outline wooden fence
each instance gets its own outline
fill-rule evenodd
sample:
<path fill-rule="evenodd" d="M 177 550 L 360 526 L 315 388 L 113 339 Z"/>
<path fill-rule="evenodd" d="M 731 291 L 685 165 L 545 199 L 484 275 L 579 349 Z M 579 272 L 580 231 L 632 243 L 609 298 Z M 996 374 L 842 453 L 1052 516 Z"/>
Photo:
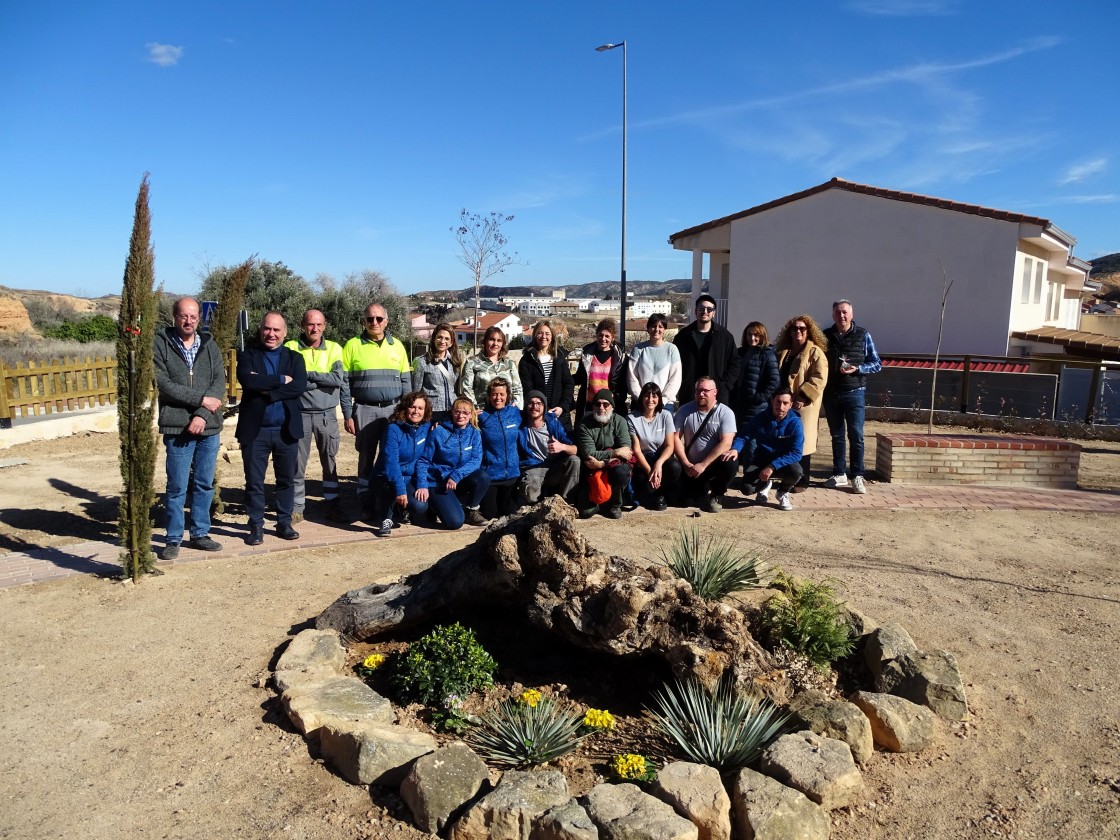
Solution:
<path fill-rule="evenodd" d="M 0 428 L 11 428 L 13 419 L 69 412 L 115 404 L 117 393 L 117 361 L 115 357 L 87 358 L 83 360 L 74 358 L 7 366 L 0 362 Z M 230 350 L 226 354 L 227 403 L 234 403 L 239 399 L 241 390 L 236 380 L 236 351 Z"/>

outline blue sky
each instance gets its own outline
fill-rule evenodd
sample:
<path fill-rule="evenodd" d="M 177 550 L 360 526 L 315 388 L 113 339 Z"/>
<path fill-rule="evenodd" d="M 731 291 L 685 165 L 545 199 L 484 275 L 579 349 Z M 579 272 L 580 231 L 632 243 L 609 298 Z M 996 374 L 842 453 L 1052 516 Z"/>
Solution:
<path fill-rule="evenodd" d="M 666 245 L 670 233 L 824 182 L 834 177 L 1042 216 L 1079 238 L 1075 254 L 1086 259 L 1120 250 L 1120 163 L 1115 40 L 1120 28 L 1120 1 L 1088 0 L 1067 4 L 1029 0 L 853 0 L 849 2 L 487 2 L 104 2 L 0 0 L 0 285 L 91 295 L 119 293 L 138 183 L 150 171 L 157 281 L 175 293 L 196 291 L 206 266 L 236 263 L 253 254 L 287 264 L 305 277 L 380 269 L 403 291 L 469 286 L 450 231 L 461 208 L 513 214 L 505 231 L 524 262 L 497 278 L 502 285 L 569 283 L 617 279 L 619 268 L 622 53 L 594 51 L 599 44 L 627 39 L 629 94 L 628 278 L 635 281 L 689 277 L 691 257 Z"/>

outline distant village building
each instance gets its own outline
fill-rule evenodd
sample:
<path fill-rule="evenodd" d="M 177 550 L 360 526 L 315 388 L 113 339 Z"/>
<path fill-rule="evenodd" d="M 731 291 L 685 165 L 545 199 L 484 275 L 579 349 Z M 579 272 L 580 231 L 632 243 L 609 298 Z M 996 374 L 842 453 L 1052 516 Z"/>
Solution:
<path fill-rule="evenodd" d="M 520 318 L 514 314 L 496 312 L 482 314 L 478 323 L 478 334 L 480 340 L 487 329 L 495 326 L 501 329 L 507 340 L 507 345 L 519 344 L 519 340 L 522 334 L 522 328 Z M 455 329 L 456 341 L 460 344 L 473 344 L 475 332 L 474 320 L 472 315 L 462 323 L 453 325 Z"/>
<path fill-rule="evenodd" d="M 426 342 L 430 340 L 434 326 L 428 323 L 427 316 L 421 313 L 410 313 L 411 330 L 414 336 L 417 340 Z"/>

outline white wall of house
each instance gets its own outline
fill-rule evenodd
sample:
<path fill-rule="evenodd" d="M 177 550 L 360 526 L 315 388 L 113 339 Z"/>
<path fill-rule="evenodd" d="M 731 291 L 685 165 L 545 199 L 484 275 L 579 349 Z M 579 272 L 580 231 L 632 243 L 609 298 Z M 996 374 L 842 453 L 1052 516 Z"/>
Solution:
<path fill-rule="evenodd" d="M 762 320 L 773 335 L 789 317 L 808 312 L 824 327 L 831 324 L 831 302 L 843 297 L 853 301 L 856 323 L 870 329 L 881 353 L 933 353 L 936 347 L 944 278 L 939 258 L 953 284 L 947 307 L 942 353 L 1006 354 L 1011 316 L 1010 306 L 1021 225 L 940 208 L 832 189 L 731 222 L 727 326 L 737 337 L 747 321 Z M 710 284 L 722 292 L 722 259 L 717 253 L 711 259 Z"/>

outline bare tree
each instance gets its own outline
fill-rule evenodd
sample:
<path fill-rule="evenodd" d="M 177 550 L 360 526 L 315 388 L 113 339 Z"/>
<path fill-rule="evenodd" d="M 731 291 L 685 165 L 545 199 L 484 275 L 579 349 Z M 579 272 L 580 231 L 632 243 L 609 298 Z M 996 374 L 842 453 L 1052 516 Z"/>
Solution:
<path fill-rule="evenodd" d="M 506 251 L 508 240 L 501 229 L 504 224 L 513 220 L 514 216 L 493 211 L 488 214 L 472 213 L 465 208 L 460 211 L 459 224 L 451 229 L 460 248 L 456 258 L 473 273 L 475 288 L 475 307 L 473 345 L 476 353 L 478 346 L 478 331 L 480 316 L 480 292 L 482 281 L 504 271 L 509 265 L 521 264 L 516 251 L 511 254 Z"/>
<path fill-rule="evenodd" d="M 935 350 L 933 368 L 931 390 L 931 403 L 927 430 L 927 434 L 932 434 L 936 395 L 936 385 L 939 362 L 939 357 L 947 302 L 954 280 L 949 277 L 942 261 L 938 256 L 938 262 L 943 275 L 943 293 L 941 305 L 938 336 Z"/>

